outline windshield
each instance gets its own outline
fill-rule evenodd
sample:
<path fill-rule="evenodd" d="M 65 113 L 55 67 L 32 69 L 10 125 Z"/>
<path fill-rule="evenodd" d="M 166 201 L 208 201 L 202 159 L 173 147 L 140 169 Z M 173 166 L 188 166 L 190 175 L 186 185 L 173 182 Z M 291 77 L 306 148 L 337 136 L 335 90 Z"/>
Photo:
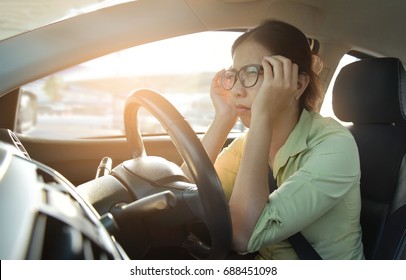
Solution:
<path fill-rule="evenodd" d="M 108 6 L 110 6 L 125 2 L 130 2 L 131 0 L 56 0 L 0 0 L 0 40 L 2 40 L 19 34 L 51 23 L 59 20 L 99 9 Z"/>

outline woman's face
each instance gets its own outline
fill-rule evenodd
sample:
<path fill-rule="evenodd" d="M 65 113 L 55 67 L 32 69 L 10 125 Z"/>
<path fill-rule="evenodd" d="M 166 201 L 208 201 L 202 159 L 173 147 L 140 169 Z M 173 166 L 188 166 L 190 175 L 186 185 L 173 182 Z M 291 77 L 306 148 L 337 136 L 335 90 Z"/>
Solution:
<path fill-rule="evenodd" d="M 231 94 L 239 117 L 244 125 L 249 128 L 251 119 L 251 107 L 258 91 L 262 84 L 263 80 L 263 74 L 261 73 L 256 84 L 252 87 L 248 88 L 243 87 L 238 79 L 231 90 Z M 243 67 L 247 65 L 254 64 L 261 65 L 264 57 L 270 55 L 269 51 L 261 45 L 253 41 L 248 40 L 244 42 L 235 49 L 233 56 L 233 69 L 239 71 Z"/>

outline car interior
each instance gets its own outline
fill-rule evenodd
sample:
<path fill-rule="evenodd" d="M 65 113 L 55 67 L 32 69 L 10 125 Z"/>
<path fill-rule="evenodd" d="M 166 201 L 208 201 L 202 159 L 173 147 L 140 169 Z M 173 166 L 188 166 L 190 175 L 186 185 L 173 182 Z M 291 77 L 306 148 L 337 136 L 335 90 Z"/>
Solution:
<path fill-rule="evenodd" d="M 79 64 L 124 49 L 183 35 L 209 31 L 244 31 L 269 18 L 284 20 L 300 27 L 317 46 L 315 51 L 325 65 L 319 76 L 328 86 L 342 57 L 350 53 L 359 60 L 345 66 L 338 72 L 332 90 L 332 105 L 336 118 L 346 123 L 358 146 L 361 165 L 361 187 L 362 205 L 361 218 L 365 259 L 370 260 L 406 260 L 406 76 L 404 67 L 406 40 L 396 28 L 406 25 L 406 2 L 310 0 L 285 1 L 273 0 L 173 0 L 127 1 L 70 17 L 0 40 L 0 75 L 0 219 L 2 226 L 0 232 L 0 259 L 209 259 L 227 259 L 231 253 L 231 221 L 228 206 L 218 177 L 200 141 L 203 134 L 194 130 L 178 109 L 154 88 L 133 89 L 130 93 L 125 92 L 123 134 L 73 139 L 57 139 L 33 136 L 18 130 L 19 116 L 24 85 Z M 147 111 L 164 127 L 164 134 L 145 135 L 140 132 L 140 108 Z M 193 178 L 191 183 L 181 169 L 182 162 L 186 164 Z M 239 134 L 230 133 L 225 147 Z M 56 124 L 64 130 L 64 123 Z"/>

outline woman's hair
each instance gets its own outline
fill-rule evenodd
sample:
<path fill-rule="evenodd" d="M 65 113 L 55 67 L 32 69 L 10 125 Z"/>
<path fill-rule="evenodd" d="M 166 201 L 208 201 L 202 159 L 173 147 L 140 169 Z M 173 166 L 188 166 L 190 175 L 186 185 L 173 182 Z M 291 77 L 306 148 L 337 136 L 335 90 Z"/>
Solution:
<path fill-rule="evenodd" d="M 269 50 L 271 55 L 281 55 L 286 57 L 299 66 L 299 73 L 305 72 L 309 77 L 309 84 L 300 98 L 300 102 L 299 106 L 309 111 L 317 111 L 322 98 L 321 85 L 318 74 L 315 73 L 312 68 L 312 52 L 307 37 L 297 28 L 289 24 L 282 22 L 273 20 L 269 20 L 258 26 L 246 32 L 235 41 L 232 47 L 232 54 L 234 54 L 235 50 L 239 45 L 248 40 L 252 40 Z"/>

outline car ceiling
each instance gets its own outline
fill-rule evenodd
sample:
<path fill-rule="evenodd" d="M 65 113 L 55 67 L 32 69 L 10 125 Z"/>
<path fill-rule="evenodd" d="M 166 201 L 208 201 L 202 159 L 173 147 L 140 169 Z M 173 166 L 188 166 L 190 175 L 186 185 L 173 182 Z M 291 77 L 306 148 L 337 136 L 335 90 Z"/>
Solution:
<path fill-rule="evenodd" d="M 400 0 L 338 0 L 332 1 L 318 0 L 170 0 L 139 0 L 121 5 L 113 11 L 121 13 L 120 20 L 113 19 L 113 13 L 99 12 L 97 17 L 89 17 L 71 21 L 71 25 L 64 27 L 62 23 L 58 32 L 66 31 L 63 39 L 52 27 L 34 32 L 35 37 L 23 34 L 22 39 L 12 38 L 5 44 L 0 44 L 0 61 L 2 65 L 16 64 L 15 69 L 4 74 L 0 68 L 0 81 L 10 80 L 10 75 L 28 72 L 26 62 L 19 64 L 18 60 L 31 59 L 26 55 L 36 53 L 37 59 L 28 63 L 37 72 L 21 80 L 27 82 L 69 66 L 113 51 L 154 40 L 199 31 L 250 27 L 259 23 L 266 18 L 274 18 L 289 22 L 301 28 L 308 36 L 316 38 L 321 42 L 321 55 L 328 59 L 325 64 L 335 66 L 342 55 L 352 49 L 378 56 L 395 56 L 406 62 L 406 39 L 401 28 L 406 26 L 406 1 Z M 62 16 L 62 11 L 67 9 L 65 1 L 39 0 L 0 0 L 0 33 L 13 29 L 29 29 L 45 20 L 43 15 L 53 10 L 56 19 Z M 42 66 L 39 40 L 46 40 L 54 53 L 54 57 L 66 57 L 57 65 Z M 75 48 L 72 39 L 81 39 L 92 50 L 75 56 Z M 87 5 L 102 1 L 76 0 L 68 3 L 78 10 Z M 0 83 L 0 94 L 5 93 L 15 88 L 18 84 L 10 82 L 10 84 Z M 140 8 L 147 8 L 153 12 L 147 16 L 140 12 Z M 105 44 L 107 36 L 113 44 Z M 32 41 L 32 47 L 28 46 L 25 40 Z M 32 21 L 27 20 L 26 14 L 32 17 Z M 122 35 L 134 33 L 132 37 Z M 62 38 L 55 41 L 56 35 Z M 47 59 L 52 59 L 48 52 Z M 327 77 L 331 77 L 333 70 Z M 96 23 L 89 24 L 91 20 Z"/>

